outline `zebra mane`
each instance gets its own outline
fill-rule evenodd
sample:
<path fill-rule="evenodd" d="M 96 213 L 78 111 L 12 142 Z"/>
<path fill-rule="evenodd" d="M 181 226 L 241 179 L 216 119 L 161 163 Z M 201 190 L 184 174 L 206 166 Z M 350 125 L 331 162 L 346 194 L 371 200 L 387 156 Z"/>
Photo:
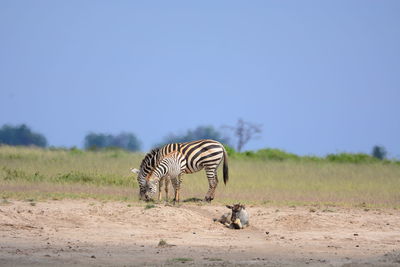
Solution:
<path fill-rule="evenodd" d="M 148 167 L 154 168 L 156 164 L 159 151 L 160 151 L 160 148 L 154 148 L 149 152 L 147 153 L 141 163 L 140 167 L 140 171 L 143 171 Z"/>

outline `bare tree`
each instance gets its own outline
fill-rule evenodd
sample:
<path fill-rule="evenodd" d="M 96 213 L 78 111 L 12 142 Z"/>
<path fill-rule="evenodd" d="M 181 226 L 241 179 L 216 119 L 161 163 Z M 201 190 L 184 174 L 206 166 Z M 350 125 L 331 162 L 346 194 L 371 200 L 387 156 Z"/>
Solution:
<path fill-rule="evenodd" d="M 232 130 L 237 139 L 237 151 L 240 152 L 246 143 L 247 143 L 252 139 L 257 138 L 260 133 L 262 132 L 261 125 L 248 122 L 241 119 L 238 119 L 236 126 L 225 126 L 225 128 Z"/>

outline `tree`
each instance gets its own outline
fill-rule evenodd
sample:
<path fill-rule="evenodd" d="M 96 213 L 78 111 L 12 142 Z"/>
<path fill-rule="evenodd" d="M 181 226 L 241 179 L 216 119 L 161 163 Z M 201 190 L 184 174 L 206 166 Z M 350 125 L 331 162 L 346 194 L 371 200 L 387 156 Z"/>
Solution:
<path fill-rule="evenodd" d="M 85 143 L 84 145 L 86 149 L 91 148 L 104 148 L 110 146 L 110 142 L 112 138 L 112 136 L 111 135 L 101 134 L 91 133 L 85 136 Z"/>
<path fill-rule="evenodd" d="M 378 145 L 374 146 L 372 152 L 372 156 L 381 160 L 385 159 L 387 155 L 386 149 L 382 146 L 376 146 Z"/>
<path fill-rule="evenodd" d="M 112 138 L 111 142 L 111 146 L 124 148 L 125 149 L 131 151 L 136 151 L 140 150 L 141 145 L 139 140 L 134 134 L 130 133 L 120 133 L 120 134 Z"/>
<path fill-rule="evenodd" d="M 15 146 L 17 145 L 26 146 L 33 145 L 41 147 L 47 147 L 47 141 L 45 137 L 41 134 L 33 132 L 31 130 L 26 124 L 20 124 L 22 125 L 15 126 L 7 125 L 3 125 L 0 131 L 0 144 L 3 144 Z"/>
<path fill-rule="evenodd" d="M 244 121 L 245 120 L 239 119 L 238 120 L 236 126 L 224 126 L 227 128 L 233 131 L 234 136 L 236 136 L 237 140 L 237 152 L 241 152 L 244 145 L 248 143 L 250 140 L 259 137 L 256 135 L 262 133 L 261 126 L 261 125 L 256 124 Z"/>
<path fill-rule="evenodd" d="M 189 129 L 190 130 L 187 130 L 186 134 L 180 135 L 174 134 L 170 134 L 164 138 L 164 139 L 161 144 L 157 145 L 160 146 L 170 143 L 179 143 L 192 141 L 202 139 L 212 139 L 218 141 L 222 143 L 227 144 L 229 143 L 229 139 L 222 134 L 218 131 L 212 126 L 199 126 L 193 130 Z"/>
<path fill-rule="evenodd" d="M 96 148 L 117 147 L 131 151 L 136 151 L 140 150 L 141 146 L 141 142 L 134 134 L 130 133 L 121 133 L 118 135 L 114 136 L 110 134 L 106 134 L 100 133 L 98 134 L 94 133 L 90 133 L 85 137 L 84 144 L 86 149 Z"/>

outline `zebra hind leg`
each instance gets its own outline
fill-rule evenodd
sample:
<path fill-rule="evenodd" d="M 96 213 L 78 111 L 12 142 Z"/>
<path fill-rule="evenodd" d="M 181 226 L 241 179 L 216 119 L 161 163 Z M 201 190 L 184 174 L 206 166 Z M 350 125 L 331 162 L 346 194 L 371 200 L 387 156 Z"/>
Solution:
<path fill-rule="evenodd" d="M 180 176 L 178 177 L 171 178 L 171 181 L 173 185 L 175 194 L 173 202 L 174 202 L 174 205 L 177 201 L 179 204 L 180 198 L 180 188 L 181 178 Z"/>
<path fill-rule="evenodd" d="M 218 180 L 216 168 L 207 168 L 206 166 L 206 174 L 208 179 L 209 185 L 209 189 L 205 197 L 205 201 L 210 202 L 214 199 L 215 193 L 216 188 L 218 184 Z"/>

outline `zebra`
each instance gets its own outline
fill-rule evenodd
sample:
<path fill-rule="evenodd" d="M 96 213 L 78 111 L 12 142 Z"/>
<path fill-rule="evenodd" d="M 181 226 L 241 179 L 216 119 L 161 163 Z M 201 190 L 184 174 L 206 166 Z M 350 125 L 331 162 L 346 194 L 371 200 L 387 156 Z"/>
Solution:
<path fill-rule="evenodd" d="M 155 193 L 157 189 L 157 185 L 159 184 L 159 201 L 161 195 L 160 191 L 162 186 L 162 182 L 164 179 L 167 181 L 171 180 L 172 184 L 174 188 L 174 204 L 177 200 L 179 203 L 179 195 L 180 185 L 182 181 L 182 175 L 186 167 L 186 160 L 184 156 L 179 152 L 175 151 L 163 157 L 162 161 L 161 161 L 153 171 L 149 178 L 147 182 L 147 186 L 145 196 L 146 199 L 150 199 Z M 166 188 L 169 186 L 166 184 Z M 167 196 L 168 194 L 166 190 Z M 167 200 L 168 202 L 168 195 Z"/>
<path fill-rule="evenodd" d="M 224 185 L 228 182 L 229 178 L 228 165 L 228 160 L 226 151 L 222 144 L 214 140 L 208 139 L 203 139 L 194 141 L 182 143 L 176 143 L 168 144 L 160 148 L 156 148 L 147 153 L 142 161 L 139 169 L 133 169 L 134 172 L 138 174 L 137 178 L 139 186 L 140 195 L 140 199 L 146 200 L 146 193 L 148 189 L 148 180 L 154 170 L 165 156 L 175 151 L 179 152 L 185 157 L 186 163 L 186 167 L 182 173 L 187 174 L 194 173 L 204 169 L 209 183 L 209 188 L 205 197 L 206 202 L 211 202 L 214 198 L 215 194 L 215 190 L 218 184 L 217 169 L 223 159 L 223 175 Z"/>
<path fill-rule="evenodd" d="M 168 191 L 169 184 L 171 180 L 169 176 L 165 176 L 161 178 L 160 177 L 158 188 L 158 201 L 161 201 L 161 190 L 164 183 L 165 181 L 165 188 L 166 200 L 168 203 L 168 195 L 169 189 Z M 137 174 L 139 170 L 132 168 L 131 170 L 132 172 Z M 143 197 L 141 195 L 141 199 L 146 197 L 145 196 L 144 194 Z"/>

